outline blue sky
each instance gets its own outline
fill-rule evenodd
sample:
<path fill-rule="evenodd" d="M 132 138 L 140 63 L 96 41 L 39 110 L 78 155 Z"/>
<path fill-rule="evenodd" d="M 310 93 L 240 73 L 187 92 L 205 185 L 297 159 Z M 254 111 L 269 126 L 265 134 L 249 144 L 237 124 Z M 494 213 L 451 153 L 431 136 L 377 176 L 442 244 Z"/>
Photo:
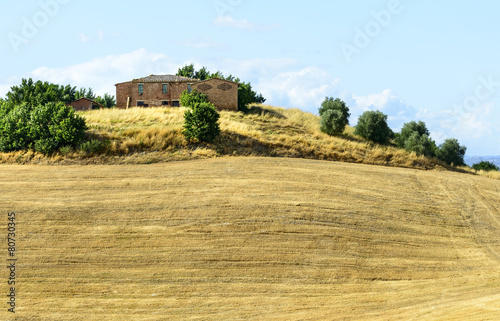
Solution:
<path fill-rule="evenodd" d="M 115 94 L 115 83 L 153 74 L 175 74 L 179 67 L 191 63 L 238 76 L 263 94 L 269 104 L 289 108 L 296 108 L 315 113 L 325 97 L 338 97 L 346 101 L 351 110 L 351 125 L 355 125 L 360 114 L 366 110 L 380 110 L 388 115 L 391 128 L 398 132 L 403 123 L 413 120 L 425 121 L 438 145 L 446 138 L 455 138 L 468 147 L 467 155 L 500 155 L 500 43 L 497 36 L 500 30 L 500 3 L 492 1 L 375 0 L 371 1 L 280 1 L 245 0 L 137 1 L 24 0 L 20 1 L 2 1 L 3 7 L 0 13 L 1 39 L 0 97 L 4 97 L 12 85 L 18 85 L 23 77 L 82 87 L 91 87 L 99 94 L 107 93 Z"/>

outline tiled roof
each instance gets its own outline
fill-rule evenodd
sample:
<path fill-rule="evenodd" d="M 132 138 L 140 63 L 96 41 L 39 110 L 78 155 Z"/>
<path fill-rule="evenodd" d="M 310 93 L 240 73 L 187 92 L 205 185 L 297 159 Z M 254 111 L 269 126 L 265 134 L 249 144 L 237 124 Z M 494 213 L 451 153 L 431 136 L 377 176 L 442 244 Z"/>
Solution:
<path fill-rule="evenodd" d="M 180 76 L 174 75 L 151 75 L 149 76 L 132 80 L 133 83 L 153 83 L 172 82 L 198 82 L 198 80 Z"/>

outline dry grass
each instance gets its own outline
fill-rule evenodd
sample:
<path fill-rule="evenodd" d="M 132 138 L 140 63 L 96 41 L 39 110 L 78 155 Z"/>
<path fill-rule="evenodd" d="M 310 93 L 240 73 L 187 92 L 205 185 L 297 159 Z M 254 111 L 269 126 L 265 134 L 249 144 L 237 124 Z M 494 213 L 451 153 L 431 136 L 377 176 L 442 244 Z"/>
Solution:
<path fill-rule="evenodd" d="M 375 145 L 353 135 L 353 128 L 348 128 L 343 137 L 330 137 L 319 130 L 319 117 L 296 109 L 286 109 L 259 105 L 252 107 L 250 114 L 222 111 L 220 123 L 222 134 L 214 144 L 187 145 L 182 134 L 184 108 L 133 108 L 126 110 L 106 109 L 80 113 L 87 119 L 87 123 L 90 127 L 89 138 L 107 142 L 105 153 L 85 153 L 75 150 L 48 158 L 31 152 L 0 154 L 0 163 L 39 164 L 127 164 L 165 162 L 165 161 L 226 156 L 264 156 L 301 158 L 348 162 L 410 168 L 431 169 L 445 165 L 436 160 L 423 157 L 392 147 Z"/>
<path fill-rule="evenodd" d="M 498 205 L 500 182 L 477 176 L 441 171 L 424 171 L 299 159 L 230 157 L 218 159 L 131 166 L 1 166 L 0 201 L 3 212 L 17 211 L 18 284 L 16 320 L 336 320 L 497 320 L 500 315 L 500 215 Z M 7 313 L 5 303 L 0 311 L 0 320 L 15 320 Z M 1 269 L 0 279 L 5 284 L 7 269 Z M 0 233 L 0 242 L 6 245 L 6 233 Z"/>

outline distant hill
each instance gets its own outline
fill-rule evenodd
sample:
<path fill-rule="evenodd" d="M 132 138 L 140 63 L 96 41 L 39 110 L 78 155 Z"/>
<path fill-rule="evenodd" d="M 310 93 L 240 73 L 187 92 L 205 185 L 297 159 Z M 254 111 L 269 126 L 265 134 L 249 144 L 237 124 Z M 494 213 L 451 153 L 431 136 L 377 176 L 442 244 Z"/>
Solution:
<path fill-rule="evenodd" d="M 474 164 L 478 163 L 482 161 L 488 161 L 493 163 L 498 166 L 500 166 L 500 156 L 473 156 L 469 157 L 465 157 L 464 159 L 465 161 L 468 166 L 472 166 Z"/>

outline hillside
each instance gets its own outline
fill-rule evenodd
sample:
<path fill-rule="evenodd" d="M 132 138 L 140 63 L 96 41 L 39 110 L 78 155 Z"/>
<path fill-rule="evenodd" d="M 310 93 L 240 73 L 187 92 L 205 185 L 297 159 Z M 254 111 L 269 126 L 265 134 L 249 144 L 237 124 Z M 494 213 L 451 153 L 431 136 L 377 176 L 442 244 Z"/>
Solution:
<path fill-rule="evenodd" d="M 423 157 L 392 147 L 374 145 L 352 134 L 354 128 L 348 128 L 343 137 L 331 137 L 319 131 L 319 117 L 296 109 L 286 109 L 259 105 L 252 107 L 250 114 L 222 111 L 220 121 L 221 135 L 214 144 L 188 145 L 182 134 L 184 108 L 132 108 L 127 110 L 107 109 L 81 112 L 90 128 L 87 140 L 95 140 L 83 150 L 70 149 L 48 158 L 32 152 L 21 152 L 0 154 L 0 162 L 7 163 L 34 164 L 126 164 L 155 163 L 168 161 L 207 158 L 226 156 L 264 156 L 315 159 L 411 168 L 428 169 L 439 168 L 446 165 L 436 160 Z"/>
<path fill-rule="evenodd" d="M 17 212 L 17 238 L 18 272 L 16 320 L 376 320 L 497 320 L 500 314 L 500 214 L 498 206 L 500 182 L 482 177 L 443 171 L 429 171 L 312 160 L 280 158 L 234 157 L 147 165 L 37 166 L 1 165 L 0 203 L 4 212 Z M 1 320 L 14 320 L 3 305 L 0 315 Z M 0 278 L 7 280 L 8 269 L 2 269 Z M 0 241 L 6 245 L 6 233 L 1 233 Z"/>

